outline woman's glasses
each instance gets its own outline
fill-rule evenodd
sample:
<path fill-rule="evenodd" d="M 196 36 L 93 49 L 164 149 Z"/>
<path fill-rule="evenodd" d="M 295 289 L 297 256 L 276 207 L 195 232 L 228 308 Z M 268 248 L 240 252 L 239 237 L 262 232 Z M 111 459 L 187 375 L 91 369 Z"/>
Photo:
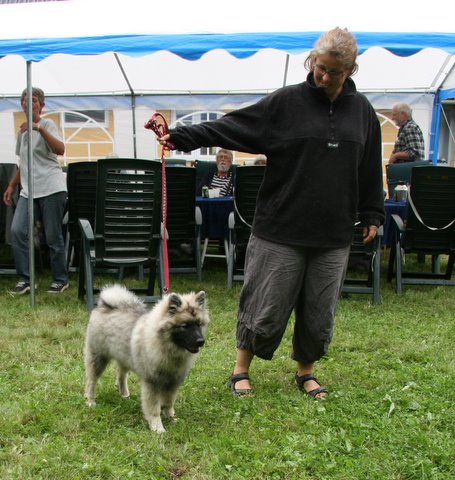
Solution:
<path fill-rule="evenodd" d="M 327 69 L 324 65 L 314 64 L 315 68 L 318 70 L 319 74 L 324 75 L 326 74 L 333 78 L 337 78 L 342 76 L 345 72 L 347 70 L 341 70 Z"/>

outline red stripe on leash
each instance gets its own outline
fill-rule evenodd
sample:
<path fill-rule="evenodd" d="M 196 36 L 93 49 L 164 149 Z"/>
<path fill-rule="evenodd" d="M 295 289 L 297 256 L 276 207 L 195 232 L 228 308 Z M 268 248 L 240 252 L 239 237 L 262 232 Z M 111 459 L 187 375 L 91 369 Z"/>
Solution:
<path fill-rule="evenodd" d="M 169 270 L 168 248 L 167 243 L 167 190 L 166 181 L 165 158 L 164 152 L 171 149 L 163 144 L 161 156 L 162 168 L 162 214 L 163 236 L 163 259 L 164 281 L 163 289 L 165 294 L 170 290 Z M 159 113 L 155 113 L 144 126 L 147 129 L 151 130 L 160 138 L 169 133 L 169 129 L 165 118 Z"/>

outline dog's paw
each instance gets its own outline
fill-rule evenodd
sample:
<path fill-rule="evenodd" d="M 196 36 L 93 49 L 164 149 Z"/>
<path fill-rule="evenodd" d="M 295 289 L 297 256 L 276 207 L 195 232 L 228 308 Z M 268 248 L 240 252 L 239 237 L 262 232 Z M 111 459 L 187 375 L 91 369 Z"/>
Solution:
<path fill-rule="evenodd" d="M 175 412 L 174 408 L 163 408 L 162 412 L 164 417 L 168 418 L 172 418 L 171 419 L 175 417 Z"/>
<path fill-rule="evenodd" d="M 94 399 L 86 399 L 86 403 L 89 408 L 92 408 L 96 406 L 96 403 Z"/>
<path fill-rule="evenodd" d="M 151 431 L 161 434 L 166 432 L 166 431 L 163 425 L 160 417 L 152 417 L 149 421 L 149 426 Z"/>

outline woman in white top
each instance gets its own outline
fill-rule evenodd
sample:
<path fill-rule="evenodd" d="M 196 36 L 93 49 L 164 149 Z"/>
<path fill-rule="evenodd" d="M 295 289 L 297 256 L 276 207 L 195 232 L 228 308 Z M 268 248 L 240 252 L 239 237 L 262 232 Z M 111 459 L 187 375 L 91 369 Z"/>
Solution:
<path fill-rule="evenodd" d="M 51 293 L 59 293 L 68 288 L 68 275 L 62 226 L 62 222 L 67 202 L 67 190 L 65 177 L 59 164 L 57 156 L 64 153 L 65 147 L 60 134 L 53 120 L 41 118 L 41 113 L 45 103 L 44 92 L 38 88 L 32 88 L 32 128 L 33 168 L 32 172 L 34 191 L 34 209 L 42 224 L 46 241 L 50 251 L 52 282 L 47 291 Z M 11 229 L 12 244 L 14 253 L 16 270 L 19 277 L 17 285 L 11 290 L 11 294 L 20 294 L 27 293 L 30 289 L 28 223 L 28 165 L 27 156 L 28 134 L 26 121 L 21 125 L 17 138 L 16 153 L 19 157 L 19 169 L 5 191 L 3 197 L 4 203 L 8 205 L 12 203 L 11 196 L 17 184 L 21 183 L 21 192 L 15 211 Z M 27 91 L 23 90 L 21 98 L 22 111 L 27 112 Z"/>

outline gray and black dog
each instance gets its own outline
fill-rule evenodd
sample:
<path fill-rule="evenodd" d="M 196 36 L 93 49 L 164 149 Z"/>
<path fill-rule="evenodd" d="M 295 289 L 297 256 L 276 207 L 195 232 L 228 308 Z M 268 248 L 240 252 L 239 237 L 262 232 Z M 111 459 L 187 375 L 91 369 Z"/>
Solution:
<path fill-rule="evenodd" d="M 161 410 L 166 417 L 175 417 L 174 406 L 179 388 L 192 367 L 205 340 L 209 319 L 205 292 L 182 294 L 171 293 L 165 296 L 149 311 L 137 296 L 122 286 L 114 285 L 103 289 L 97 306 L 91 313 L 87 329 L 84 352 L 86 377 L 85 396 L 89 406 L 95 406 L 95 392 L 96 384 L 110 360 L 116 360 L 118 366 L 116 382 L 117 389 L 122 397 L 129 397 L 127 378 L 128 371 L 133 371 L 140 377 L 142 410 L 151 430 L 160 433 L 165 432 L 161 418 Z"/>

